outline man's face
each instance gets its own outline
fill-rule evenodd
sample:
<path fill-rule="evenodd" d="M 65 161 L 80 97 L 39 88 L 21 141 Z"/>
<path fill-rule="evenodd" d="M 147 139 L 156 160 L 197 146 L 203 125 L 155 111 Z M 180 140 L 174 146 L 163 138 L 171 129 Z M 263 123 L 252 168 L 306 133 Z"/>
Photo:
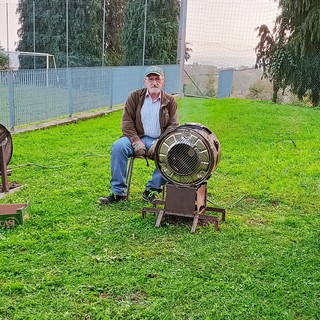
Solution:
<path fill-rule="evenodd" d="M 145 76 L 144 82 L 145 86 L 150 94 L 159 94 L 164 84 L 164 79 L 162 76 L 155 74 L 149 74 L 146 78 Z"/>

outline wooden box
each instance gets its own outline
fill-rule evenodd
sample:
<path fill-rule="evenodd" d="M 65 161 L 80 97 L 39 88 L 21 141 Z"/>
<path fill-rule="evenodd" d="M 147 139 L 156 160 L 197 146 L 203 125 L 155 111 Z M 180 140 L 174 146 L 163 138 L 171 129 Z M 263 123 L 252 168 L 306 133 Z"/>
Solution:
<path fill-rule="evenodd" d="M 25 203 L 27 204 L 1 204 L 0 207 L 0 228 L 10 228 L 14 227 L 18 225 L 22 225 L 24 221 L 30 217 L 30 208 L 29 203 Z"/>

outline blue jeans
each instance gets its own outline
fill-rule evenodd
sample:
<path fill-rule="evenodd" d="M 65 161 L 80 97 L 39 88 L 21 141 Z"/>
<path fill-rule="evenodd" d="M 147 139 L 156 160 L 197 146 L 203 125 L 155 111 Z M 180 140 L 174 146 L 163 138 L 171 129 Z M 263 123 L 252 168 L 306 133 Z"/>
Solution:
<path fill-rule="evenodd" d="M 112 177 L 110 181 L 111 185 L 112 192 L 117 195 L 126 195 L 126 191 L 127 187 L 126 183 L 127 171 L 127 166 L 128 158 L 134 156 L 134 151 L 129 138 L 125 137 L 121 137 L 121 138 L 114 142 L 111 152 L 111 175 Z M 146 189 L 154 188 L 159 189 L 167 182 L 162 176 L 159 170 L 156 168 L 153 173 L 152 178 L 147 182 Z M 144 135 L 141 139 L 145 144 L 147 151 L 150 147 L 155 139 Z"/>

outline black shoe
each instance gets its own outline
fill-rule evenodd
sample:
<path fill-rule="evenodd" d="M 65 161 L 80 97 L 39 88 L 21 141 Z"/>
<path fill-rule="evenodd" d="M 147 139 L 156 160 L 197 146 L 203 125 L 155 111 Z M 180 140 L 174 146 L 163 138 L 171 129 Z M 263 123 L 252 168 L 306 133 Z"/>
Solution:
<path fill-rule="evenodd" d="M 122 196 L 111 193 L 109 196 L 104 197 L 100 197 L 98 200 L 100 205 L 106 205 L 119 202 L 120 201 L 126 200 L 126 196 Z"/>
<path fill-rule="evenodd" d="M 151 188 L 149 189 L 145 189 L 145 190 L 142 195 L 142 198 L 146 201 L 150 202 L 151 203 L 152 203 L 154 199 L 155 200 L 160 192 L 162 192 L 162 189 Z"/>

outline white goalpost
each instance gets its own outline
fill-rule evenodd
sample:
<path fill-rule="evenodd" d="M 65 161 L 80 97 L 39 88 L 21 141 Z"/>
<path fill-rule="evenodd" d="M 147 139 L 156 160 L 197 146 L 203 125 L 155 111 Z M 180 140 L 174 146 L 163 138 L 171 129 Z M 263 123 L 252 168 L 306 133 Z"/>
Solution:
<path fill-rule="evenodd" d="M 56 69 L 56 65 L 55 56 L 52 54 L 46 53 L 30 52 L 12 51 L 5 51 L 8 55 L 10 60 L 10 56 L 25 56 L 42 57 L 46 57 L 46 69 L 49 69 L 50 61 L 49 59 L 52 58 L 52 59 L 55 71 Z"/>
<path fill-rule="evenodd" d="M 46 59 L 46 85 L 49 86 L 49 76 L 50 62 L 50 58 L 52 59 L 53 67 L 55 71 L 57 80 L 57 83 L 59 83 L 59 79 L 58 76 L 56 63 L 54 55 L 49 53 L 32 52 L 12 51 L 4 51 L 8 54 L 9 60 L 9 66 L 11 66 L 11 61 L 13 56 L 17 57 L 22 56 L 31 56 L 35 58 L 36 57 L 45 57 Z M 15 69 L 19 69 L 19 64 L 18 59 L 17 59 L 16 63 L 16 67 L 18 68 L 12 68 Z M 35 61 L 34 64 L 35 66 Z"/>

